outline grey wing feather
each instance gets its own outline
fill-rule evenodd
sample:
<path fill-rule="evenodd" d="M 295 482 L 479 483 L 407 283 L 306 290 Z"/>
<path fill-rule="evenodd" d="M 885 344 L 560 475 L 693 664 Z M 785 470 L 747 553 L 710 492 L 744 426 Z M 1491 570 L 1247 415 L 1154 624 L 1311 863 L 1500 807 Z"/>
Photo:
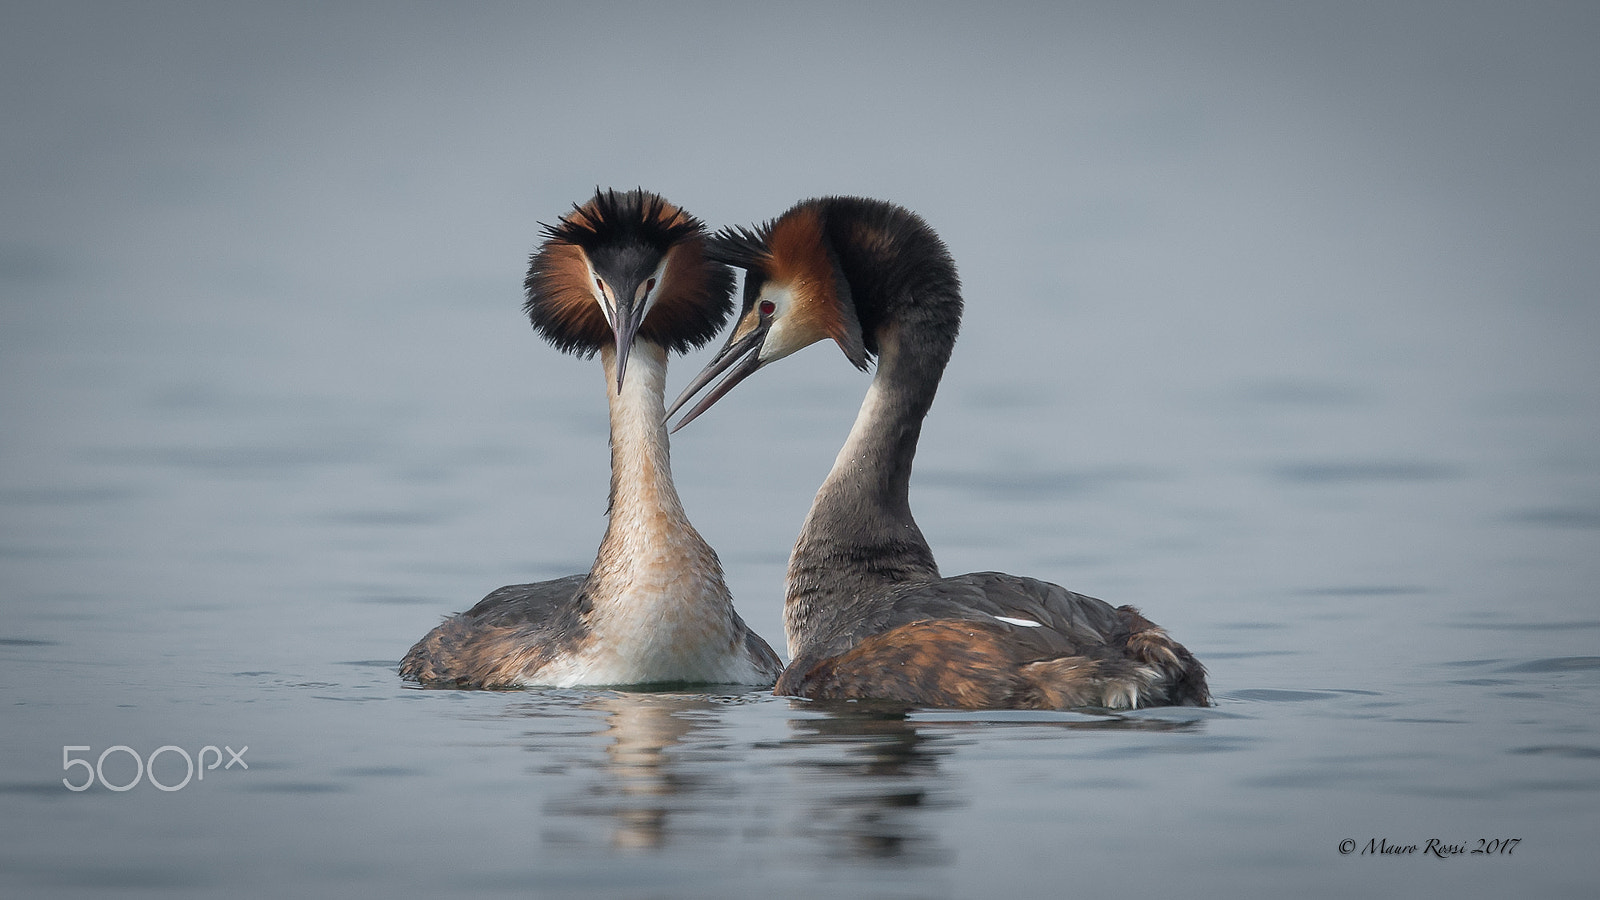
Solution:
<path fill-rule="evenodd" d="M 586 573 L 538 583 L 505 586 L 494 591 L 466 612 L 447 618 L 416 643 L 401 661 L 400 675 L 425 683 L 475 687 L 498 686 L 515 682 L 518 667 L 525 668 L 577 641 L 583 630 L 582 614 L 589 604 L 583 590 L 588 578 Z"/>
<path fill-rule="evenodd" d="M 504 586 L 492 592 L 470 609 L 460 615 L 464 618 L 478 620 L 484 624 L 509 627 L 519 624 L 539 625 L 550 621 L 561 606 L 578 594 L 589 576 L 585 573 L 542 582 Z"/>

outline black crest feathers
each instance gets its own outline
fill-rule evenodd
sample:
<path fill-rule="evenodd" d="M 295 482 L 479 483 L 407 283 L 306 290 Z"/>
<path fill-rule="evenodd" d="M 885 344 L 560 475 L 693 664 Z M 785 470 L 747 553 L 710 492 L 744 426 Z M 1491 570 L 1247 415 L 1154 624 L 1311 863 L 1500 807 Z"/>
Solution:
<path fill-rule="evenodd" d="M 731 226 L 723 228 L 710 239 L 708 257 L 715 262 L 768 276 L 767 265 L 770 258 L 770 251 L 767 244 L 774 222 L 769 221 L 753 229 L 741 226 Z"/>
<path fill-rule="evenodd" d="M 537 332 L 560 350 L 588 357 L 615 339 L 590 286 L 595 274 L 620 282 L 607 268 L 616 260 L 643 261 L 651 271 L 666 257 L 667 265 L 655 302 L 636 336 L 681 354 L 702 345 L 717 335 L 732 308 L 733 273 L 725 266 L 707 259 L 704 223 L 658 195 L 641 189 L 623 192 L 597 189 L 595 196 L 554 223 L 542 225 L 545 240 L 531 256 L 525 283 L 526 301 L 524 308 Z"/>
<path fill-rule="evenodd" d="M 955 264 L 942 240 L 920 216 L 895 203 L 853 196 L 827 196 L 801 201 L 780 216 L 752 228 L 726 227 L 710 239 L 710 259 L 748 271 L 742 316 L 748 312 L 765 280 L 787 280 L 802 272 L 821 278 L 821 267 L 830 266 L 848 287 L 833 294 L 852 303 L 867 354 L 877 354 L 876 331 L 889 316 L 928 316 L 940 321 L 952 344 L 959 325 L 962 303 Z M 861 368 L 866 359 L 851 358 Z"/>

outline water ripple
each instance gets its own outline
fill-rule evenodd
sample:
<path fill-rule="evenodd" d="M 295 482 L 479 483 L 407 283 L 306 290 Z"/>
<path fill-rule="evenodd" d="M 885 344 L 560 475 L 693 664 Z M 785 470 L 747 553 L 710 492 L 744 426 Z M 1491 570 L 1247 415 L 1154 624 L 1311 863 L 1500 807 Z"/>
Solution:
<path fill-rule="evenodd" d="M 1381 597 L 1414 595 L 1427 593 L 1427 589 L 1416 585 L 1352 585 L 1348 586 L 1334 586 L 1309 589 L 1299 592 L 1307 596 Z"/>
<path fill-rule="evenodd" d="M 1048 500 L 1081 495 L 1122 484 L 1160 480 L 1160 474 L 1152 469 L 1128 467 L 1112 467 L 1100 469 L 1031 471 L 1002 470 L 972 471 L 933 470 L 917 473 L 917 485 L 924 487 L 952 489 L 981 494 L 1010 501 Z"/>
<path fill-rule="evenodd" d="M 281 782 L 277 783 L 253 783 L 241 789 L 257 793 L 294 794 L 314 794 L 341 793 L 347 791 L 347 787 L 338 784 L 315 782 Z"/>
<path fill-rule="evenodd" d="M 1573 745 L 1546 745 L 1510 749 L 1506 753 L 1520 755 L 1535 755 L 1561 757 L 1575 759 L 1593 759 L 1600 760 L 1600 747 Z"/>
<path fill-rule="evenodd" d="M 1360 691 L 1317 691 L 1270 689 L 1244 689 L 1231 692 L 1225 695 L 1229 699 L 1266 702 L 1298 702 L 1337 699 L 1346 694 L 1356 693 L 1378 695 L 1374 692 Z"/>
<path fill-rule="evenodd" d="M 1369 393 L 1346 384 L 1310 381 L 1286 380 L 1269 380 L 1243 385 L 1233 392 L 1236 398 L 1245 403 L 1255 405 L 1285 407 L 1320 408 L 1352 407 L 1370 405 L 1372 397 Z"/>
<path fill-rule="evenodd" d="M 1562 657 L 1530 661 L 1505 667 L 1499 670 L 1503 672 L 1534 673 L 1551 673 L 1600 669 L 1600 656 L 1583 656 L 1579 657 Z"/>
<path fill-rule="evenodd" d="M 1521 524 L 1568 529 L 1600 529 L 1600 508 L 1560 507 L 1530 509 L 1515 513 L 1507 517 L 1509 521 Z"/>
<path fill-rule="evenodd" d="M 1377 460 L 1373 461 L 1338 461 L 1287 463 L 1272 467 L 1269 471 L 1277 480 L 1306 485 L 1339 485 L 1377 483 L 1436 481 L 1459 477 L 1459 473 L 1452 467 L 1437 462 L 1396 460 L 1392 461 Z"/>
<path fill-rule="evenodd" d="M 1448 623 L 1452 628 L 1477 629 L 1501 631 L 1565 631 L 1600 628 L 1600 620 L 1582 620 L 1578 621 L 1512 623 L 1500 622 L 1454 622 Z"/>

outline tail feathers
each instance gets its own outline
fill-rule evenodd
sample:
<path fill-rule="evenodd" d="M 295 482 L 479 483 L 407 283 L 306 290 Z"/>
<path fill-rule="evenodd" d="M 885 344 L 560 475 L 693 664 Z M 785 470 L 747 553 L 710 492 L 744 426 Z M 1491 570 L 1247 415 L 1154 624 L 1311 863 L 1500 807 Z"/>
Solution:
<path fill-rule="evenodd" d="M 1024 683 L 1018 705 L 1039 708 L 1065 708 L 1089 706 L 1122 709 L 1168 705 L 1210 705 L 1210 698 L 1204 666 L 1181 644 L 1129 605 L 1116 609 L 1129 631 L 1124 653 L 1099 657 L 1077 656 L 1038 661 L 1022 667 L 1021 674 Z"/>
<path fill-rule="evenodd" d="M 1162 689 L 1162 697 L 1155 702 L 1168 704 L 1205 706 L 1211 703 L 1205 668 L 1186 647 L 1169 637 L 1165 630 L 1143 617 L 1135 607 L 1123 606 L 1117 609 L 1128 623 L 1130 632 L 1127 647 L 1129 657 L 1154 668 L 1160 673 L 1159 679 Z"/>
<path fill-rule="evenodd" d="M 1100 707 L 1114 709 L 1127 709 L 1160 704 L 1164 695 L 1159 686 L 1161 673 L 1153 667 L 1133 664 L 1125 660 L 1093 659 L 1085 657 L 1064 657 L 1025 665 L 1020 672 L 1023 684 L 1017 705 L 1024 708 L 1061 709 L 1081 707 Z"/>

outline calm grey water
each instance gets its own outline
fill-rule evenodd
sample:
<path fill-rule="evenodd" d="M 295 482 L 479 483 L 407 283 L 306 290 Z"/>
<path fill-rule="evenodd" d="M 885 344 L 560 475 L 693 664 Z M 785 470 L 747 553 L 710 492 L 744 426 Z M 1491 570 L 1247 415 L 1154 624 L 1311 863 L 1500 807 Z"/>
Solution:
<path fill-rule="evenodd" d="M 1247 4 L 934 8 L 885 5 L 750 12 L 737 7 L 325 6 L 252 10 L 47 3 L 0 12 L 0 740 L 0 893 L 12 897 L 496 894 L 548 897 L 1055 897 L 1117 894 L 1591 896 L 1600 880 L 1600 358 L 1597 14 L 1592 7 L 1339 6 L 1322 12 Z M 946 236 L 963 271 L 970 312 L 917 461 L 913 505 L 946 573 L 1001 568 L 1143 608 L 1210 666 L 1216 707 L 1109 715 L 823 707 L 747 692 L 424 692 L 398 682 L 396 660 L 431 625 L 500 585 L 583 570 L 605 527 L 606 421 L 599 363 L 556 355 L 519 317 L 519 279 L 538 228 L 601 184 L 651 186 L 716 225 L 758 221 L 819 192 L 861 192 L 914 206 Z M 758 376 L 674 440 L 674 468 L 689 514 L 720 554 L 745 618 L 778 646 L 786 552 L 867 384 L 832 347 L 816 347 Z M 675 365 L 674 389 L 703 364 L 704 353 Z"/>

